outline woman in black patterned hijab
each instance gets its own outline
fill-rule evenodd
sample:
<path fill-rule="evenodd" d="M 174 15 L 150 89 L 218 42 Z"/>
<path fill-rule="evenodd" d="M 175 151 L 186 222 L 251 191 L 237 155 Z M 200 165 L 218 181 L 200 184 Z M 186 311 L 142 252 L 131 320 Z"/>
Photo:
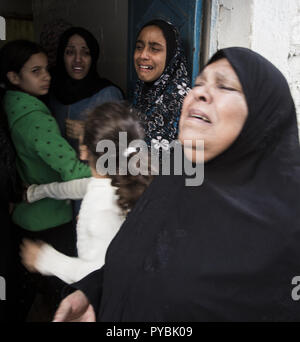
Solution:
<path fill-rule="evenodd" d="M 133 105 L 140 111 L 140 117 L 145 129 L 145 140 L 149 146 L 152 142 L 156 148 L 165 147 L 171 142 L 177 138 L 178 132 L 178 125 L 183 99 L 189 90 L 190 84 L 186 66 L 186 59 L 180 43 L 178 31 L 174 26 L 162 20 L 153 20 L 144 25 L 140 31 L 137 38 L 134 56 L 134 62 L 136 71 L 139 79 L 137 82 L 134 96 Z"/>

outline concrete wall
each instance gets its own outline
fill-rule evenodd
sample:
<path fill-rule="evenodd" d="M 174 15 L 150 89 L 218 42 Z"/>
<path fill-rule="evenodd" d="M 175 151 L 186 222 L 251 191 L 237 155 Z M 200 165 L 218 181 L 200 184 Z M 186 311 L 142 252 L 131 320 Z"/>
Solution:
<path fill-rule="evenodd" d="M 299 124 L 300 122 L 300 0 L 297 0 L 292 8 L 293 14 L 291 17 L 290 26 L 289 46 L 288 63 L 287 67 L 288 69 L 288 77 L 291 87 L 292 92 L 294 96 L 295 101 L 298 112 Z"/>
<path fill-rule="evenodd" d="M 251 34 L 252 4 L 252 0 L 212 0 L 210 40 L 210 51 L 209 55 L 211 55 L 219 49 L 231 46 L 241 46 L 250 48 L 251 44 Z"/>
<path fill-rule="evenodd" d="M 34 18 L 36 35 L 38 40 L 44 23 L 51 22 L 56 19 L 62 19 L 76 26 L 82 26 L 91 31 L 100 43 L 101 55 L 98 69 L 101 76 L 106 77 L 121 87 L 124 91 L 126 90 L 127 66 L 127 42 L 128 0 L 69 0 L 65 1 L 57 0 L 32 0 Z"/>
<path fill-rule="evenodd" d="M 300 0 L 212 0 L 212 4 L 209 51 L 208 56 L 212 55 L 217 49 L 232 46 L 241 46 L 250 48 L 266 57 L 281 70 L 288 80 L 297 108 L 300 130 Z"/>
<path fill-rule="evenodd" d="M 289 82 L 297 108 L 300 129 L 300 0 L 286 0 L 283 2 L 280 0 L 255 0 L 253 4 L 253 19 L 252 49 L 261 53 L 271 60 L 283 73 L 287 78 Z"/>

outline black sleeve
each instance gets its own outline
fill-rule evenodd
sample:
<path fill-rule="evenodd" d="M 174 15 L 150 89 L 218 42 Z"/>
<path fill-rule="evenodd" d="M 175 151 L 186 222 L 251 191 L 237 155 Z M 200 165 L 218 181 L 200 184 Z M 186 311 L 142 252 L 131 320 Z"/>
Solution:
<path fill-rule="evenodd" d="M 84 278 L 79 281 L 68 286 L 63 292 L 63 298 L 76 290 L 81 290 L 87 297 L 90 303 L 93 307 L 97 318 L 100 306 L 100 304 L 102 295 L 103 281 L 104 265 L 102 268 L 95 271 L 91 273 Z"/>

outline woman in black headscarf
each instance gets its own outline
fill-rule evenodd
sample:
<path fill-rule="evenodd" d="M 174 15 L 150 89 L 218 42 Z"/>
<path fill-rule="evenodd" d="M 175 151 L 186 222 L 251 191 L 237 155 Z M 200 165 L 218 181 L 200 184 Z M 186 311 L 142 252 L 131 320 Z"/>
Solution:
<path fill-rule="evenodd" d="M 121 91 L 108 80 L 100 77 L 97 71 L 97 63 L 99 56 L 99 46 L 97 41 L 93 35 L 85 29 L 80 27 L 72 27 L 64 32 L 61 36 L 58 47 L 56 67 L 51 87 L 50 106 L 59 124 L 62 134 L 77 151 L 78 149 L 78 139 L 81 132 L 81 123 L 85 116 L 85 111 L 103 103 L 113 101 L 119 101 L 123 99 Z"/>
<path fill-rule="evenodd" d="M 134 61 L 135 69 L 139 78 L 136 85 L 133 102 L 134 107 L 138 109 L 140 113 L 140 118 L 144 126 L 146 135 L 145 139 L 149 147 L 152 142 L 155 148 L 167 148 L 168 144 L 177 138 L 180 113 L 184 97 L 189 90 L 190 82 L 186 66 L 186 59 L 181 44 L 178 31 L 173 25 L 162 20 L 153 20 L 144 25 L 138 34 L 136 44 L 134 55 Z"/>
<path fill-rule="evenodd" d="M 123 96 L 120 90 L 108 80 L 100 77 L 97 71 L 97 61 L 99 57 L 99 46 L 97 41 L 93 35 L 85 29 L 80 27 L 72 27 L 64 32 L 61 36 L 58 47 L 56 66 L 50 92 L 50 99 L 49 106 L 53 113 L 58 123 L 63 136 L 78 153 L 79 147 L 79 139 L 83 132 L 83 123 L 88 111 L 103 103 L 123 100 Z M 74 201 L 74 220 L 79 212 L 81 201 Z"/>
<path fill-rule="evenodd" d="M 73 286 L 80 290 L 66 298 L 55 319 L 62 320 L 81 317 L 85 320 L 95 320 L 94 310 L 99 321 L 298 321 L 300 317 L 300 307 L 293 289 L 300 267 L 300 152 L 295 107 L 287 82 L 281 73 L 267 60 L 253 51 L 243 48 L 227 48 L 216 53 L 198 77 L 195 86 L 185 99 L 181 115 L 179 139 L 184 146 L 185 157 L 193 162 L 202 151 L 197 149 L 197 140 L 204 140 L 204 156 L 205 178 L 201 187 L 186 187 L 184 176 L 157 177 L 140 199 L 108 249 L 105 267 Z M 71 310 L 70 305 L 76 299 L 81 301 Z"/>

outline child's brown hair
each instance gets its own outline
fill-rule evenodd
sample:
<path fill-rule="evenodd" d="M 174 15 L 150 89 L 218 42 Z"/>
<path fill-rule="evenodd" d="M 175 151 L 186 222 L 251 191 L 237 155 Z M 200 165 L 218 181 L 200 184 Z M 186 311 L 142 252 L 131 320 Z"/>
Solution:
<path fill-rule="evenodd" d="M 147 154 L 148 175 L 144 175 L 140 174 L 136 175 L 131 175 L 127 169 L 126 175 L 120 175 L 120 166 L 119 155 L 125 156 L 127 146 L 120 146 L 119 141 L 119 133 L 123 132 L 127 133 L 127 140 L 129 145 L 132 140 L 144 140 L 144 131 L 139 121 L 137 114 L 134 109 L 125 103 L 110 103 L 106 103 L 97 107 L 90 112 L 86 121 L 84 133 L 83 144 L 86 145 L 95 162 L 106 152 L 97 152 L 96 149 L 98 143 L 104 140 L 108 140 L 113 142 L 116 148 L 116 175 L 107 174 L 107 176 L 112 179 L 112 186 L 117 186 L 118 204 L 125 215 L 136 203 L 138 199 L 148 186 L 152 180 L 150 173 L 150 162 Z M 130 154 L 124 158 L 129 158 Z"/>

